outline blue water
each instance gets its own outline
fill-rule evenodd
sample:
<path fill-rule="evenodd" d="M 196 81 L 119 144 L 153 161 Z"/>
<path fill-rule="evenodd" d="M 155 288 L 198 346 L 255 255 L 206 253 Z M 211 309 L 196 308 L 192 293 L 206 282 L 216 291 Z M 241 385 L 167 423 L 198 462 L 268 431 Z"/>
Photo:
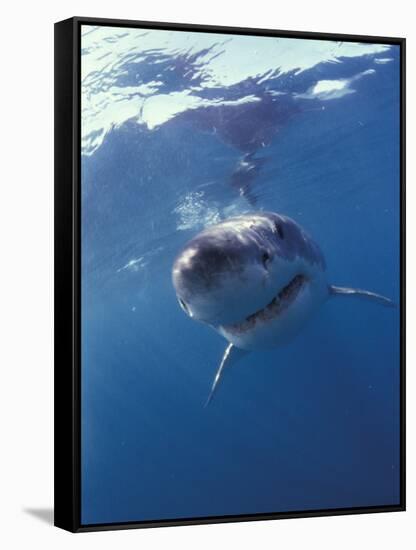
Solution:
<path fill-rule="evenodd" d="M 399 309 L 384 308 L 364 301 L 335 298 L 327 302 L 300 335 L 284 348 L 249 354 L 226 375 L 215 399 L 207 410 L 203 407 L 226 344 L 217 333 L 187 317 L 177 304 L 170 273 L 173 260 L 181 247 L 202 228 L 234 214 L 265 209 L 291 216 L 313 236 L 325 255 L 329 281 L 335 285 L 365 288 L 399 301 L 399 51 L 394 47 L 331 58 L 306 59 L 299 71 L 289 69 L 274 55 L 268 56 L 263 37 L 258 39 L 262 62 L 271 66 L 264 74 L 235 74 L 238 63 L 247 68 L 250 59 L 227 57 L 227 44 L 218 47 L 218 35 L 203 35 L 171 32 L 168 46 L 145 42 L 154 30 L 86 29 L 83 40 L 83 96 L 82 217 L 82 523 L 87 524 L 399 504 Z M 249 155 L 255 173 L 239 186 L 238 162 Z M 260 109 L 249 110 L 250 101 L 225 105 L 248 96 L 258 97 Z M 224 58 L 225 71 L 211 69 L 209 55 L 217 62 Z M 169 101 L 180 96 L 182 106 L 172 113 Z M 183 97 L 209 102 L 194 109 Z M 302 41 L 307 52 L 311 42 Z"/>

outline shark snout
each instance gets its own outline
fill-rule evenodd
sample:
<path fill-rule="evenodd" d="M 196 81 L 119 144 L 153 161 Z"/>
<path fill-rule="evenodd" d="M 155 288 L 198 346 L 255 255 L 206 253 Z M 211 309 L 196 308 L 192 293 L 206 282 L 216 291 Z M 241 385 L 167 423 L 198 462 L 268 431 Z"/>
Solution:
<path fill-rule="evenodd" d="M 208 292 L 216 289 L 221 284 L 224 277 L 229 277 L 240 274 L 244 269 L 244 263 L 241 257 L 232 248 L 222 247 L 215 243 L 208 241 L 209 242 L 198 243 L 184 249 L 175 261 L 172 273 L 173 283 L 178 295 L 185 300 L 194 293 Z"/>
<path fill-rule="evenodd" d="M 264 251 L 250 246 L 234 246 L 234 243 L 222 238 L 221 243 L 211 238 L 192 242 L 179 254 L 174 263 L 172 273 L 172 280 L 180 307 L 191 318 L 215 326 L 226 323 L 231 323 L 244 317 L 260 307 L 263 302 L 267 303 L 269 292 L 267 287 L 269 282 L 268 272 L 265 266 L 271 261 L 270 255 L 264 256 Z"/>

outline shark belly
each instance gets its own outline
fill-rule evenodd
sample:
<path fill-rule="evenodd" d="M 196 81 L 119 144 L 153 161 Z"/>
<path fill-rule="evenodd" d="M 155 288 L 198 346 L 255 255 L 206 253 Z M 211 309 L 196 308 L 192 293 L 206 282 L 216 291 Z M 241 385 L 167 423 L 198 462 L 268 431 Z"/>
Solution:
<path fill-rule="evenodd" d="M 313 279 L 309 279 L 302 285 L 293 301 L 288 307 L 276 308 L 271 307 L 264 310 L 255 318 L 250 319 L 238 324 L 217 327 L 216 329 L 225 339 L 238 348 L 245 350 L 252 350 L 272 349 L 289 343 L 307 323 L 326 300 L 329 295 L 327 282 L 323 272 L 317 272 Z"/>

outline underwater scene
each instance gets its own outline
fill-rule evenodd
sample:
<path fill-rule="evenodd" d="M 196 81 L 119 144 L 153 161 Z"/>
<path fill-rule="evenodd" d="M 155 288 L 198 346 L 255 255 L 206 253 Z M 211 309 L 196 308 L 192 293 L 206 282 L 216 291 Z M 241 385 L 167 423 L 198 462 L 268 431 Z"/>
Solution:
<path fill-rule="evenodd" d="M 91 524 L 169 520 L 384 506 L 400 504 L 400 49 L 397 45 L 170 30 L 82 25 L 81 48 L 81 523 Z"/>

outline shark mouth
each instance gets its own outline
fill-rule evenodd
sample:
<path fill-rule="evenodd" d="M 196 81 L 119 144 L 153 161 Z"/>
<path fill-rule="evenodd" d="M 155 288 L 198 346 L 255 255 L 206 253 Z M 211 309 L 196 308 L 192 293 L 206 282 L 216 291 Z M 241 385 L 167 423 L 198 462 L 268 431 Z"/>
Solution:
<path fill-rule="evenodd" d="M 266 307 L 248 316 L 242 322 L 222 327 L 230 333 L 242 333 L 254 328 L 258 322 L 267 322 L 277 317 L 283 312 L 289 308 L 304 287 L 307 281 L 306 277 L 302 275 L 296 275 L 273 299 Z"/>

